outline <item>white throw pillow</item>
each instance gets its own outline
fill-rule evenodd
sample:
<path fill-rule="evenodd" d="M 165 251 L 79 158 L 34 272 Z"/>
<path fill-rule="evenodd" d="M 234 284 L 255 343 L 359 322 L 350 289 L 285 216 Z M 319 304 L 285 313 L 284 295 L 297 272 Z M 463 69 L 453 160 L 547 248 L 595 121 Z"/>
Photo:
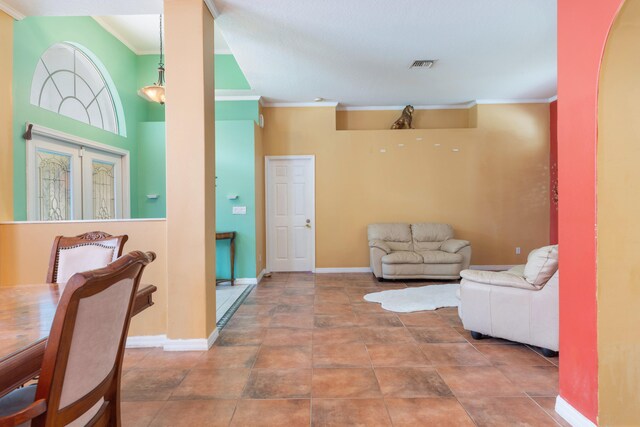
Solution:
<path fill-rule="evenodd" d="M 525 265 L 524 274 L 526 280 L 533 285 L 539 287 L 543 286 L 553 275 L 558 270 L 558 245 L 552 245 L 533 250 L 530 254 L 529 253 L 527 264 Z"/>

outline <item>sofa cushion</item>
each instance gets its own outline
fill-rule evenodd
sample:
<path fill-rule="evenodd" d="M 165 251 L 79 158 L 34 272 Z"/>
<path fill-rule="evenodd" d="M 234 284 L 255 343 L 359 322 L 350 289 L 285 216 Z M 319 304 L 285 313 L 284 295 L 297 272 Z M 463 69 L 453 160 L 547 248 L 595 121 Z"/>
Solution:
<path fill-rule="evenodd" d="M 558 268 L 558 245 L 552 245 L 533 250 L 529 255 L 527 263 L 524 269 L 524 277 L 528 282 L 537 287 L 542 287 L 551 278 Z"/>
<path fill-rule="evenodd" d="M 456 253 L 461 250 L 461 249 L 470 245 L 470 242 L 466 240 L 452 239 L 448 239 L 441 244 L 440 250 L 452 253 Z"/>
<path fill-rule="evenodd" d="M 383 241 L 379 240 L 369 241 L 369 247 L 372 248 L 377 248 L 383 251 L 387 254 L 391 253 L 391 249 L 387 243 Z"/>
<path fill-rule="evenodd" d="M 439 249 L 443 241 L 453 238 L 454 236 L 453 228 L 449 224 L 431 223 L 419 223 L 417 224 L 411 224 L 411 231 L 414 244 L 414 248 L 416 251 L 429 250 L 435 250 Z"/>
<path fill-rule="evenodd" d="M 421 255 L 424 264 L 455 264 L 462 263 L 463 259 L 463 255 L 456 253 L 452 253 L 436 250 L 429 250 L 425 251 L 421 251 L 417 252 Z"/>
<path fill-rule="evenodd" d="M 382 223 L 380 224 L 370 224 L 368 227 L 368 240 L 373 241 L 378 240 L 386 242 L 390 249 L 396 251 L 409 251 L 413 249 L 412 241 L 411 228 L 409 224 L 395 223 Z"/>
<path fill-rule="evenodd" d="M 463 270 L 460 274 L 463 279 L 462 283 L 463 287 L 467 280 L 468 281 L 480 284 L 526 289 L 534 291 L 537 289 L 528 282 L 520 275 L 511 273 L 507 271 L 501 272 L 474 270 Z"/>
<path fill-rule="evenodd" d="M 414 252 L 408 251 L 396 251 L 382 257 L 382 264 L 423 264 L 423 258 L 418 254 Z"/>

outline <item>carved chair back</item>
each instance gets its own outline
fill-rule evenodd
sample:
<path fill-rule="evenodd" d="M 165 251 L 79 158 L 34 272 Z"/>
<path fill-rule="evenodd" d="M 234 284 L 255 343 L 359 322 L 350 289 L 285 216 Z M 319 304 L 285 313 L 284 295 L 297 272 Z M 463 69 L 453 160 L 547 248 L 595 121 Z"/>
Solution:
<path fill-rule="evenodd" d="M 99 231 L 94 231 L 71 237 L 57 236 L 54 241 L 51 254 L 47 276 L 47 283 L 66 283 L 75 273 L 104 267 L 122 255 L 124 245 L 128 239 L 128 235 L 115 236 Z"/>
<path fill-rule="evenodd" d="M 47 411 L 32 420 L 31 426 L 102 425 L 120 425 L 120 380 L 125 344 L 135 297 L 144 268 L 156 258 L 155 253 L 134 251 L 118 259 L 105 268 L 74 274 L 66 285 L 56 312 L 47 345 L 35 396 L 35 402 L 45 400 Z"/>

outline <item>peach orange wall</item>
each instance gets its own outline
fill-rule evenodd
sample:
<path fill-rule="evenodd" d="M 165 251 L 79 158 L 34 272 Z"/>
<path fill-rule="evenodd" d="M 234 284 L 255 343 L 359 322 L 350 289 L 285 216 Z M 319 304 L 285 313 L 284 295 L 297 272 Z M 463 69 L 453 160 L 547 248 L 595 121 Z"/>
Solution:
<path fill-rule="evenodd" d="M 255 176 L 255 210 L 256 254 L 256 277 L 258 277 L 266 265 L 265 219 L 265 167 L 264 154 L 263 131 L 258 125 L 254 125 L 254 133 L 255 137 L 254 146 Z"/>
<path fill-rule="evenodd" d="M 477 108 L 477 128 L 457 129 L 335 131 L 335 108 L 264 108 L 265 126 L 264 133 L 265 155 L 316 155 L 316 266 L 320 268 L 360 267 L 369 266 L 366 232 L 367 224 L 378 222 L 450 222 L 454 227 L 458 237 L 472 241 L 473 250 L 472 264 L 513 264 L 525 262 L 528 251 L 549 242 L 549 104 L 518 104 L 514 105 L 482 105 Z M 514 254 L 517 246 L 523 248 L 520 255 Z"/>
<path fill-rule="evenodd" d="M 130 336 L 159 335 L 166 333 L 167 300 L 167 269 L 166 220 L 153 220 L 135 221 L 42 223 L 0 223 L 0 286 L 6 285 L 44 283 L 46 278 L 51 248 L 55 236 L 60 235 L 74 236 L 89 231 L 99 230 L 115 235 L 128 234 L 129 239 L 125 246 L 125 252 L 134 250 L 153 251 L 157 253 L 157 259 L 145 269 L 141 284 L 153 284 L 159 288 L 153 297 L 156 304 L 134 318 L 129 331 Z"/>
<path fill-rule="evenodd" d="M 167 236 L 169 256 L 168 278 L 170 285 L 168 299 L 168 338 L 207 339 L 216 328 L 215 313 L 215 170 L 214 88 L 213 18 L 202 0 L 164 0 L 167 68 L 171 70 L 167 83 L 166 125 L 167 133 Z"/>
<path fill-rule="evenodd" d="M 336 111 L 336 125 L 338 130 L 384 130 L 389 129 L 396 119 L 400 117 L 402 111 L 392 110 L 383 110 L 361 111 L 358 110 L 354 111 Z M 469 127 L 469 120 L 471 109 L 443 109 L 439 110 L 414 110 L 412 126 L 417 129 L 428 129 L 465 128 Z"/>
<path fill-rule="evenodd" d="M 558 157 L 560 206 L 559 211 L 559 233 L 561 277 L 560 296 L 560 351 L 561 359 L 559 391 L 562 398 L 591 421 L 597 422 L 598 406 L 597 304 L 596 297 L 596 178 L 597 114 L 598 83 L 601 60 L 608 32 L 623 0 L 602 0 L 586 4 L 583 0 L 558 0 Z"/>
<path fill-rule="evenodd" d="M 0 220 L 9 220 L 13 219 L 13 168 L 12 113 L 12 92 L 13 48 L 13 18 L 12 18 L 0 10 L 0 65 L 0 109 Z"/>
<path fill-rule="evenodd" d="M 640 327 L 640 265 L 638 258 L 640 239 L 640 169 L 637 162 L 640 157 L 640 106 L 637 101 L 640 97 L 640 57 L 637 53 L 640 45 L 640 1 L 627 1 L 618 16 L 608 38 L 601 68 L 598 104 L 597 191 L 598 238 L 597 253 L 598 339 L 598 366 L 599 424 L 605 426 L 625 426 L 640 425 Z"/>

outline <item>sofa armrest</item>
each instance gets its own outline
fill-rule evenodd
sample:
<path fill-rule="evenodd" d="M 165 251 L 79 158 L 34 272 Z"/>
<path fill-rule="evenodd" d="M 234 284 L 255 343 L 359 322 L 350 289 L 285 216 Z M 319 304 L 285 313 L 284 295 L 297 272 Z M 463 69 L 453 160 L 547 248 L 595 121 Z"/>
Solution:
<path fill-rule="evenodd" d="M 465 247 L 470 246 L 470 242 L 465 240 L 454 239 L 450 239 L 443 242 L 440 248 L 441 251 L 452 253 L 456 253 Z"/>
<path fill-rule="evenodd" d="M 373 240 L 369 242 L 369 247 L 372 248 L 376 248 L 380 249 L 386 253 L 387 254 L 391 253 L 391 249 L 387 243 L 383 241 L 379 240 Z"/>
<path fill-rule="evenodd" d="M 479 284 L 516 288 L 530 290 L 534 291 L 539 289 L 528 282 L 521 276 L 507 272 L 499 272 L 476 270 L 463 270 L 460 274 L 464 280 L 460 283 L 464 286 L 465 280 Z"/>

